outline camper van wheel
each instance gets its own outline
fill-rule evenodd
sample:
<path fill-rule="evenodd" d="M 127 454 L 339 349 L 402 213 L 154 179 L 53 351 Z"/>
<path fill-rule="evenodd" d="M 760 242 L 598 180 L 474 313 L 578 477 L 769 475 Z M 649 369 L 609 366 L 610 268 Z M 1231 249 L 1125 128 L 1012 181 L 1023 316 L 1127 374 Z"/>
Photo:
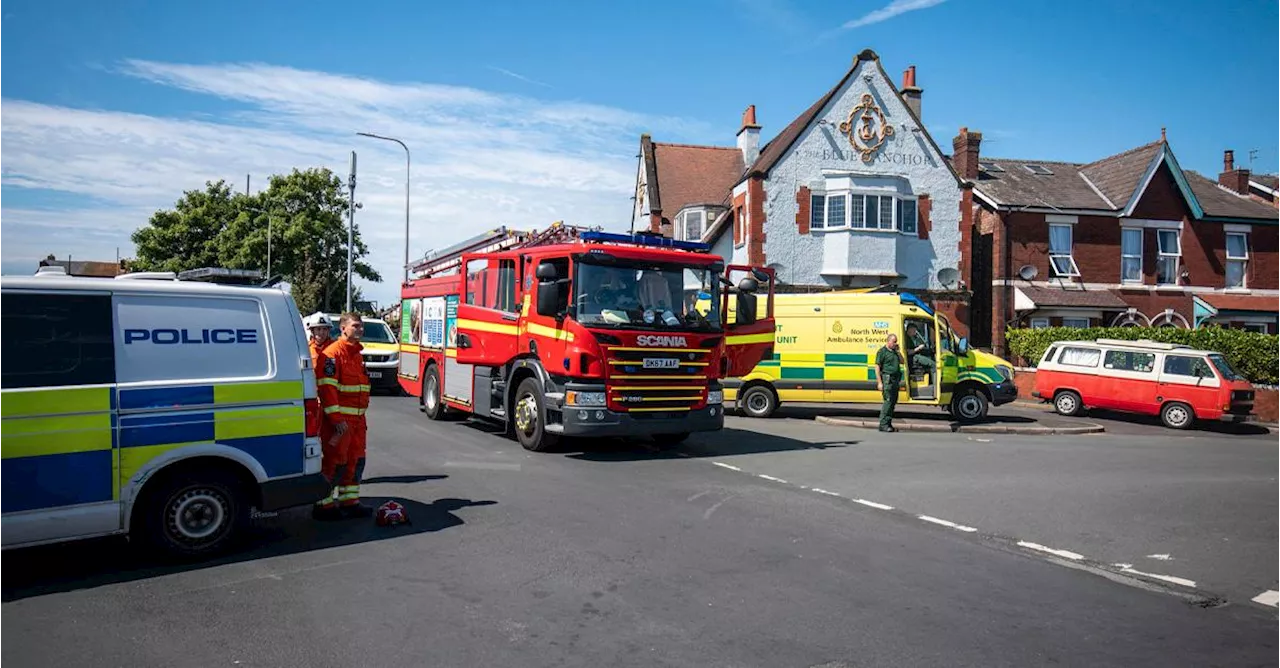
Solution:
<path fill-rule="evenodd" d="M 986 417 L 988 410 L 989 404 L 985 396 L 979 391 L 971 387 L 959 390 L 953 397 L 951 413 L 962 422 L 976 422 Z"/>
<path fill-rule="evenodd" d="M 1189 429 L 1194 423 L 1195 419 L 1193 409 L 1186 404 L 1179 402 L 1169 402 L 1162 407 L 1161 414 L 1161 419 L 1165 426 L 1175 429 Z"/>
<path fill-rule="evenodd" d="M 746 389 L 741 395 L 738 402 L 740 407 L 747 416 L 757 418 L 767 418 L 778 408 L 778 398 L 770 387 L 763 385 L 755 385 Z"/>
<path fill-rule="evenodd" d="M 1057 393 L 1054 398 L 1054 405 L 1055 411 L 1061 415 L 1068 416 L 1074 416 L 1079 414 L 1082 409 L 1082 401 L 1080 395 L 1073 391 L 1069 390 L 1062 390 Z"/>
<path fill-rule="evenodd" d="M 421 394 L 423 410 L 431 420 L 441 420 L 445 414 L 445 407 L 441 398 L 439 376 L 437 367 L 433 364 L 427 368 Z"/>

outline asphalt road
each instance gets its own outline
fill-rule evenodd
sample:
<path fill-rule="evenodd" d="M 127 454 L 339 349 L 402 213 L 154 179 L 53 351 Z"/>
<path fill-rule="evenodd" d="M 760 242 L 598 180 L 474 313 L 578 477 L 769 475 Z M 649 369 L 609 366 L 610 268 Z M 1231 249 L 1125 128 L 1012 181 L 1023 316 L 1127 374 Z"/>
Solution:
<path fill-rule="evenodd" d="M 1231 600 L 1221 606 L 1059 559 L 1057 563 L 980 532 L 966 532 L 811 489 L 712 464 L 727 455 L 754 466 L 837 453 L 846 464 L 886 435 L 829 428 L 826 435 L 733 419 L 732 428 L 664 456 L 634 444 L 600 443 L 552 454 L 526 454 L 513 442 L 466 423 L 428 423 L 410 399 L 376 398 L 366 493 L 405 502 L 414 526 L 380 530 L 368 522 L 313 524 L 302 510 L 263 521 L 252 549 L 218 561 L 187 568 L 146 566 L 112 540 L 4 553 L 1 661 L 14 666 L 548 666 L 724 666 L 1091 665 L 1274 665 L 1277 623 L 1273 609 Z M 914 467 L 930 479 L 928 460 Z M 829 469 L 835 459 L 814 462 Z"/>

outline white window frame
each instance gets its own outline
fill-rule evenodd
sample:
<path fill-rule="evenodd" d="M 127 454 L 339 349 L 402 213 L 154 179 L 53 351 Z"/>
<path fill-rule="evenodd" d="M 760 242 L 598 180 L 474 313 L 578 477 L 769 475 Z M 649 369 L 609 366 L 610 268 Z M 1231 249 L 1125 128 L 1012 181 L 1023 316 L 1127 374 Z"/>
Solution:
<path fill-rule="evenodd" d="M 1144 228 L 1135 226 L 1126 226 L 1122 228 L 1121 251 L 1121 269 L 1120 273 L 1121 283 L 1134 284 L 1142 284 L 1144 281 L 1143 264 L 1144 255 L 1145 233 Z M 1129 232 L 1136 232 L 1138 236 L 1138 252 L 1136 255 L 1124 252 L 1124 235 Z M 1125 260 L 1132 260 L 1137 260 L 1138 270 L 1138 275 L 1136 279 L 1126 278 L 1124 270 Z"/>
<path fill-rule="evenodd" d="M 1062 319 L 1062 327 L 1066 327 L 1089 328 L 1089 318 L 1085 317 L 1071 316 L 1064 316 Z M 1082 324 L 1068 324 L 1068 321 L 1073 321 L 1077 323 L 1084 323 Z"/>
<path fill-rule="evenodd" d="M 1157 249 L 1158 257 L 1156 277 L 1157 285 L 1178 285 L 1180 278 L 1181 238 L 1181 229 L 1157 229 Z M 1172 276 L 1172 282 L 1161 282 L 1159 268 L 1159 263 L 1167 259 L 1172 259 L 1173 268 L 1171 272 Z M 1173 252 L 1165 252 L 1161 247 L 1160 240 L 1165 233 L 1170 233 L 1174 235 L 1176 247 Z"/>
<path fill-rule="evenodd" d="M 918 236 L 919 223 L 918 196 L 905 195 L 892 192 L 840 189 L 823 192 L 811 190 L 810 213 L 810 230 L 834 231 L 841 230 L 854 230 L 885 233 L 896 233 L 908 236 Z M 910 225 L 904 230 L 902 206 L 904 201 L 912 201 L 915 215 Z M 831 205 L 834 200 L 842 200 L 843 216 L 832 220 Z M 869 224 L 867 220 L 868 198 L 875 198 L 876 220 Z M 886 208 L 889 213 L 888 228 L 881 225 Z M 821 200 L 822 218 L 815 218 Z M 854 221 L 855 202 L 858 203 L 858 220 Z"/>
<path fill-rule="evenodd" d="M 1266 334 L 1268 331 L 1268 326 L 1264 323 L 1242 323 L 1241 329 L 1248 331 Z"/>
<path fill-rule="evenodd" d="M 707 229 L 707 210 L 700 208 L 683 211 L 677 215 L 676 225 L 673 234 L 677 240 L 700 242 Z M 698 214 L 701 218 L 699 227 L 701 234 L 695 239 L 688 238 L 687 231 L 687 226 L 689 217 L 694 214 Z"/>
<path fill-rule="evenodd" d="M 1074 225 L 1067 223 L 1049 223 L 1049 248 L 1050 268 L 1054 276 L 1061 278 L 1077 278 L 1081 275 L 1073 255 L 1074 251 Z M 1071 242 L 1069 251 L 1065 254 L 1053 252 L 1052 242 L 1053 230 L 1057 227 L 1065 228 L 1070 232 Z M 1061 271 L 1054 260 L 1066 260 L 1070 263 L 1066 272 Z"/>
<path fill-rule="evenodd" d="M 1033 317 L 1030 321 L 1030 329 L 1046 329 L 1050 327 L 1050 319 L 1046 317 Z"/>
<path fill-rule="evenodd" d="M 1231 285 L 1226 283 L 1227 274 L 1224 268 L 1224 284 L 1226 288 L 1244 289 L 1248 287 L 1247 274 L 1249 258 L 1249 242 L 1250 240 L 1248 232 L 1226 231 L 1226 265 L 1228 266 L 1234 263 L 1239 263 L 1241 267 L 1240 275 L 1241 279 L 1239 285 Z M 1243 238 L 1244 256 L 1232 257 L 1230 239 L 1233 235 Z"/>

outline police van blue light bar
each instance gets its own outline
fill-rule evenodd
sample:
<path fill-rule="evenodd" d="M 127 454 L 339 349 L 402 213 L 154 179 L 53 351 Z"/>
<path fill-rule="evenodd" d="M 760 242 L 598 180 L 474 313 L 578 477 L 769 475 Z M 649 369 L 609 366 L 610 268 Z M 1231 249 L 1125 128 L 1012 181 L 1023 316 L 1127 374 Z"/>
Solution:
<path fill-rule="evenodd" d="M 704 243 L 675 240 L 655 235 L 610 233 L 594 231 L 580 233 L 580 240 L 587 242 L 604 243 L 609 242 L 667 248 L 697 252 L 710 252 L 710 245 Z"/>
<path fill-rule="evenodd" d="M 921 309 L 930 316 L 934 315 L 933 309 L 926 304 L 914 294 L 904 292 L 899 294 L 901 303 L 916 306 Z"/>

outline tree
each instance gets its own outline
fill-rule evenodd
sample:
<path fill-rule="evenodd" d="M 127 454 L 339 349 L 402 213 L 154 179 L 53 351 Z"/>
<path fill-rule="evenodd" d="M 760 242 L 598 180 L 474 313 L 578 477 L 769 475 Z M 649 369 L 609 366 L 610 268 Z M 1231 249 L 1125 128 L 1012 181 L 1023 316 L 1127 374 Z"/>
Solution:
<path fill-rule="evenodd" d="M 271 176 L 267 190 L 252 195 L 234 194 L 225 181 L 209 182 L 204 191 L 187 191 L 172 210 L 156 211 L 146 227 L 136 230 L 132 237 L 137 247 L 137 260 L 130 268 L 139 271 L 179 271 L 204 267 L 267 270 L 268 227 L 271 235 L 271 274 L 291 283 L 294 298 L 303 313 L 340 311 L 345 305 L 348 198 L 340 178 L 327 169 L 319 168 Z M 363 258 L 369 253 L 356 227 L 354 273 L 358 278 L 378 282 L 382 278 Z"/>
<path fill-rule="evenodd" d="M 329 312 L 340 311 L 345 305 L 347 246 L 347 227 L 345 219 L 349 204 L 341 179 L 328 169 L 320 168 L 272 176 L 267 190 L 242 199 L 241 211 L 225 229 L 218 242 L 221 264 L 229 268 L 266 269 L 268 222 L 270 218 L 272 275 L 285 277 L 292 285 L 294 298 L 303 313 L 319 310 Z M 369 253 L 357 227 L 355 231 L 354 273 L 356 277 L 375 282 L 382 281 L 380 276 L 363 258 Z"/>
<path fill-rule="evenodd" d="M 131 236 L 138 255 L 131 265 L 133 271 L 170 271 L 177 272 L 197 268 L 218 266 L 219 238 L 238 210 L 231 188 L 224 180 L 207 182 L 205 190 L 189 190 L 176 202 L 173 210 L 161 210 L 152 215 L 147 226 L 138 229 Z"/>

